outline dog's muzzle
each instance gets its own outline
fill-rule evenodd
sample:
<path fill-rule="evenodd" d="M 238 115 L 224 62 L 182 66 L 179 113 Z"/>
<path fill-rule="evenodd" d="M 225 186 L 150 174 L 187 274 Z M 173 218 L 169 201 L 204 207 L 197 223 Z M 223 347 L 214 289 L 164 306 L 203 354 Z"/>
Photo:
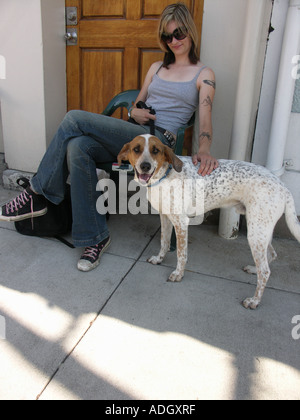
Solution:
<path fill-rule="evenodd" d="M 140 168 L 139 168 L 141 172 L 136 168 L 135 169 L 136 175 L 139 181 L 142 185 L 147 185 L 154 174 L 155 170 L 155 168 L 153 172 L 150 172 L 152 168 L 152 165 L 148 162 L 145 161 L 140 164 Z"/>

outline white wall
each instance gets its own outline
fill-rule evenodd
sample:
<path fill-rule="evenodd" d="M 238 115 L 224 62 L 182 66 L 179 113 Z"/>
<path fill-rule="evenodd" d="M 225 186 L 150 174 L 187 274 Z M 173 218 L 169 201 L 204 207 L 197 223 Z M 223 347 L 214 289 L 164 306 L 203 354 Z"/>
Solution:
<path fill-rule="evenodd" d="M 2 122 L 1 105 L 1 98 L 0 100 L 0 153 L 4 153 L 4 146 L 3 135 Z"/>
<path fill-rule="evenodd" d="M 235 102 L 239 73 L 239 69 L 242 51 L 247 8 L 247 0 L 205 0 L 201 53 L 201 60 L 215 70 L 217 81 L 217 86 L 213 112 L 213 125 L 214 131 L 212 153 L 218 158 L 227 158 L 231 139 Z M 283 37 L 285 28 L 289 0 L 274 0 L 274 5 L 272 19 L 272 26 L 276 29 L 270 36 L 264 67 L 264 74 L 258 114 L 252 160 L 257 164 L 265 165 L 267 156 L 271 126 Z M 286 150 L 285 159 L 293 159 L 294 166 L 283 176 L 283 180 L 292 191 L 296 201 L 297 213 L 300 215 L 300 120 L 300 114 L 291 114 L 291 120 Z M 262 66 L 265 52 L 262 44 L 262 52 L 260 64 Z M 261 81 L 258 76 L 258 90 Z M 257 110 L 254 102 L 253 113 Z M 268 15 L 265 19 L 267 24 Z"/>
<path fill-rule="evenodd" d="M 235 111 L 237 91 L 243 55 L 246 23 L 247 24 L 249 0 L 205 0 L 201 52 L 201 61 L 212 68 L 216 73 L 217 85 L 213 111 L 213 128 L 214 130 L 212 152 L 217 158 L 228 158 L 232 134 Z M 261 84 L 266 46 L 266 36 L 270 20 L 270 15 L 272 8 L 272 3 L 268 0 L 262 0 L 265 5 L 265 15 L 262 26 L 261 43 L 257 58 L 257 70 L 255 76 L 256 84 L 253 91 L 253 103 L 250 121 L 249 141 L 251 143 L 254 131 L 257 110 Z M 250 157 L 250 151 L 246 154 Z"/>
<path fill-rule="evenodd" d="M 246 20 L 247 0 L 206 0 L 204 6 L 204 14 L 201 49 L 201 61 L 212 68 L 216 74 L 217 87 L 213 111 L 213 142 L 212 153 L 218 158 L 228 158 L 231 137 L 239 70 L 242 50 L 244 30 Z"/>
<path fill-rule="evenodd" d="M 254 163 L 259 164 L 264 166 L 266 164 L 271 128 L 278 75 L 281 56 L 282 45 L 285 28 L 287 13 L 289 4 L 289 0 L 275 0 L 274 5 L 272 19 L 272 25 L 275 30 L 270 34 L 269 43 L 266 56 L 265 68 L 263 81 L 256 129 L 252 159 Z"/>
<path fill-rule="evenodd" d="M 6 78 L 0 80 L 0 95 L 5 155 L 8 168 L 35 172 L 46 149 L 47 143 L 54 131 L 53 127 L 61 121 L 66 109 L 65 78 L 65 45 L 63 37 L 64 31 L 64 0 L 8 0 L 0 0 L 0 55 L 4 56 L 6 61 Z"/>
<path fill-rule="evenodd" d="M 267 52 L 260 104 L 252 158 L 253 162 L 264 166 L 266 164 L 270 135 L 278 75 L 280 61 L 282 48 L 282 43 L 286 24 L 286 20 L 289 3 L 289 0 L 275 0 L 272 19 L 272 26 L 276 29 L 270 36 L 270 40 Z M 300 215 L 300 135 L 300 114 L 291 112 L 291 116 L 287 142 L 284 159 L 293 161 L 293 166 L 288 168 L 285 174 L 283 175 L 282 180 L 292 192 L 296 202 L 297 214 Z M 291 64 L 291 72 L 292 70 L 292 62 Z"/>
<path fill-rule="evenodd" d="M 66 112 L 67 105 L 66 90 L 66 46 L 64 38 L 65 32 L 65 0 L 41 0 L 42 26 L 44 66 L 44 91 L 45 105 L 46 127 L 46 144 L 48 146 L 54 135 Z"/>
<path fill-rule="evenodd" d="M 287 168 L 285 173 L 282 178 L 282 181 L 286 184 L 293 194 L 296 204 L 297 214 L 300 215 L 300 157 L 300 113 L 292 113 L 291 116 L 290 125 L 288 135 L 288 139 L 285 154 L 285 160 L 292 160 L 293 166 Z"/>
<path fill-rule="evenodd" d="M 0 55 L 0 80 L 4 80 L 6 77 L 6 61 L 4 56 L 2 55 Z M 0 95 L 0 153 L 4 153 L 3 132 L 2 125 L 1 102 L 1 93 Z"/>
<path fill-rule="evenodd" d="M 287 143 L 285 153 L 285 160 L 292 160 L 293 164 L 290 168 L 288 166 L 287 170 L 296 171 L 300 173 L 300 113 L 292 113 L 291 116 Z M 300 184 L 299 182 L 298 188 Z M 300 192 L 300 188 L 299 189 Z"/>

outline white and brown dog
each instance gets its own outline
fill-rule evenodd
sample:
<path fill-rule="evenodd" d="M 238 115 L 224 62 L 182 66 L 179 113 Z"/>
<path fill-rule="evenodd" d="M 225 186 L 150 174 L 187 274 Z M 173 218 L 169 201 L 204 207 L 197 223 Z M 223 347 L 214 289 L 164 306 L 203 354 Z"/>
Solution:
<path fill-rule="evenodd" d="M 289 190 L 283 185 L 279 179 L 264 168 L 250 163 L 235 161 L 219 160 L 220 166 L 211 175 L 204 177 L 198 175 L 198 168 L 194 166 L 190 157 L 177 157 L 170 148 L 166 146 L 156 137 L 149 135 L 141 135 L 123 147 L 118 157 L 118 161 L 129 161 L 135 170 L 135 180 L 144 186 L 148 187 L 147 197 L 153 208 L 159 211 L 161 219 L 161 249 L 159 255 L 151 257 L 148 261 L 153 264 L 160 264 L 169 250 L 173 224 L 176 232 L 177 242 L 177 268 L 169 277 L 169 281 L 178 282 L 182 280 L 187 260 L 188 230 L 191 216 L 194 217 L 195 199 L 200 195 L 203 199 L 198 202 L 197 214 L 204 213 L 214 209 L 235 206 L 240 213 L 246 215 L 248 231 L 248 240 L 256 266 L 247 266 L 244 270 L 251 274 L 257 274 L 257 287 L 254 297 L 245 299 L 243 303 L 245 308 L 255 309 L 261 301 L 264 290 L 271 273 L 268 264 L 276 259 L 277 255 L 271 244 L 275 225 L 284 213 L 290 230 L 300 243 L 300 225 L 296 213 L 294 200 Z M 168 196 L 171 202 L 167 204 L 168 212 L 162 211 L 166 200 L 166 187 L 171 186 Z M 173 184 L 177 179 L 181 182 Z M 186 190 L 183 195 L 182 188 Z M 185 201 L 182 206 L 183 196 Z"/>

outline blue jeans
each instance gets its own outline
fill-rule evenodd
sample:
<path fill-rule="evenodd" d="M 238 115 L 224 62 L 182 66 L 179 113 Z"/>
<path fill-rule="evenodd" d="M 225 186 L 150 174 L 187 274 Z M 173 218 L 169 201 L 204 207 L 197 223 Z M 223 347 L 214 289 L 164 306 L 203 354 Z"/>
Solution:
<path fill-rule="evenodd" d="M 108 237 L 109 233 L 106 221 L 106 216 L 98 213 L 96 209 L 96 202 L 101 193 L 96 191 L 96 186 L 98 181 L 96 171 L 96 163 L 102 163 L 115 162 L 118 154 L 124 145 L 140 134 L 146 134 L 150 132 L 150 127 L 136 125 L 123 120 L 83 111 L 71 111 L 67 113 L 42 160 L 37 173 L 31 181 L 31 185 L 36 192 L 43 195 L 54 204 L 59 204 L 64 198 L 67 178 L 70 173 L 73 220 L 72 234 L 74 246 L 79 247 L 85 247 L 95 245 Z M 166 143 L 164 136 L 156 130 L 156 136 Z"/>

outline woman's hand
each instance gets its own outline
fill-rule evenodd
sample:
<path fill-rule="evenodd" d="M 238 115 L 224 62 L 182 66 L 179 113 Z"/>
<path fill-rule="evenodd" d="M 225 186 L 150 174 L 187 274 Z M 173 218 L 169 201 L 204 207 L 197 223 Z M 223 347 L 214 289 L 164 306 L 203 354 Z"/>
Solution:
<path fill-rule="evenodd" d="M 146 109 L 134 108 L 133 108 L 131 112 L 131 116 L 138 124 L 142 125 L 146 125 L 149 121 L 150 120 L 156 120 L 156 116 L 151 114 L 150 115 L 150 111 Z"/>
<path fill-rule="evenodd" d="M 193 163 L 196 167 L 197 166 L 199 161 L 201 163 L 198 172 L 198 174 L 203 176 L 210 175 L 213 171 L 219 167 L 219 162 L 208 153 L 203 153 L 199 152 L 199 153 L 193 156 Z"/>

